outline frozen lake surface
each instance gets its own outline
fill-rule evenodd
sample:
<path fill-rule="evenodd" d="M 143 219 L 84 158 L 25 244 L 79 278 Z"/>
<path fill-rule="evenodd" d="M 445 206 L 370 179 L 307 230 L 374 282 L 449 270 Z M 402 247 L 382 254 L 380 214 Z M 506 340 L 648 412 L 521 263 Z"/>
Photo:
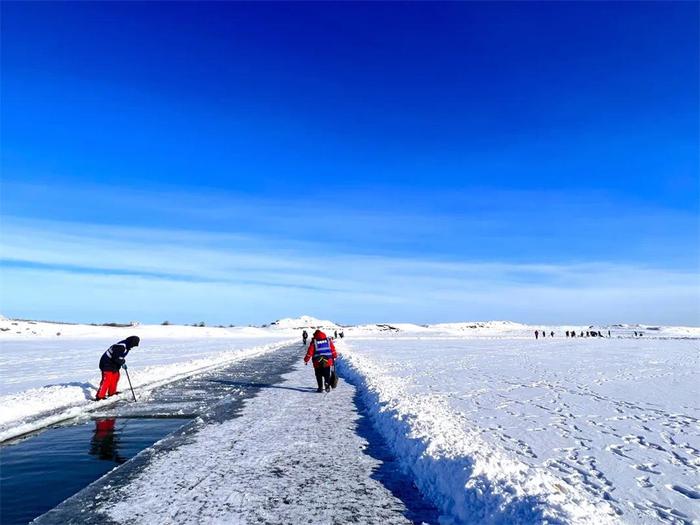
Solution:
<path fill-rule="evenodd" d="M 46 435 L 75 436 L 76 450 L 86 457 L 100 421 L 115 421 L 113 436 L 127 436 L 127 421 L 160 418 L 192 418 L 191 422 L 143 451 L 40 518 L 39 523 L 152 523 L 156 516 L 167 516 L 171 522 L 309 523 L 481 523 L 560 524 L 651 523 L 695 524 L 700 520 L 700 391 L 700 330 L 692 327 L 611 326 L 611 337 L 563 338 L 564 330 L 587 331 L 588 327 L 536 327 L 500 321 L 434 325 L 386 324 L 339 328 L 347 338 L 339 341 L 341 386 L 329 394 L 316 395 L 312 372 L 301 364 L 300 324 L 310 329 L 316 319 L 286 319 L 269 328 L 232 329 L 159 326 L 140 327 L 150 343 L 129 358 L 138 403 L 133 403 L 122 379 L 122 395 L 95 404 L 88 399 L 94 394 L 96 361 L 111 329 L 74 324 L 60 337 L 51 333 L 56 325 L 0 320 L 20 333 L 0 332 L 2 375 L 10 371 L 0 417 L 0 440 L 11 440 L 26 432 L 37 432 L 60 421 L 89 422 L 81 428 L 64 427 L 37 435 L 19 444 L 32 448 Z M 37 461 L 11 473 L 12 482 L 35 483 L 45 466 L 37 454 Z M 331 497 L 312 508 L 307 504 L 315 486 Z M 159 437 L 155 435 L 127 449 L 121 461 Z M 534 329 L 557 335 L 535 340 Z M 72 490 L 101 475 L 95 470 Z M 30 372 L 33 365 L 54 375 Z"/>
<path fill-rule="evenodd" d="M 583 499 L 605 514 L 629 523 L 688 522 L 700 518 L 700 391 L 700 346 L 695 339 L 510 339 L 396 338 L 354 340 L 345 350 L 348 360 L 386 412 L 392 407 L 394 420 L 382 418 L 389 434 L 399 422 L 410 422 L 404 430 L 426 442 L 426 452 L 461 457 L 473 467 L 473 478 L 483 477 L 495 492 L 507 489 L 533 493 L 552 508 L 581 506 Z M 416 472 L 428 491 L 446 474 Z M 444 492 L 449 501 L 471 481 L 469 475 Z M 554 498 L 546 494 L 553 483 L 571 496 Z M 420 458 L 407 458 L 408 465 L 421 470 Z M 542 476 L 540 487 L 528 486 L 536 476 Z"/>

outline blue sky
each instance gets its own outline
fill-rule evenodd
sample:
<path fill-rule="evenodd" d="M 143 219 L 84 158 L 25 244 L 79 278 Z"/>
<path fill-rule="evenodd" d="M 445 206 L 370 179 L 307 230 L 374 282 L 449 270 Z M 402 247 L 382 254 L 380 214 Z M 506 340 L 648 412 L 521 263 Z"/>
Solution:
<path fill-rule="evenodd" d="M 81 321 L 124 320 L 229 323 L 256 323 L 306 313 L 343 322 L 392 321 L 428 322 L 500 318 L 531 322 L 631 322 L 700 324 L 698 91 L 698 3 L 236 3 L 2 3 L 2 302 L 3 315 Z"/>

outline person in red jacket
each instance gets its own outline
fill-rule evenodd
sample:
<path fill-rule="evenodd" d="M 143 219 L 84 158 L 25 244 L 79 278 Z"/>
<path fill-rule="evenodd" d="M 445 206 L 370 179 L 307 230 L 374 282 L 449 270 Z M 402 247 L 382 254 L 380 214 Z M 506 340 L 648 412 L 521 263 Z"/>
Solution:
<path fill-rule="evenodd" d="M 337 358 L 337 353 L 333 341 L 329 338 L 320 330 L 316 330 L 311 341 L 304 359 L 305 365 L 308 365 L 309 360 L 312 360 L 318 387 L 316 392 L 322 392 L 325 380 L 325 391 L 329 392 L 331 388 L 331 368 Z"/>
<path fill-rule="evenodd" d="M 117 387 L 120 376 L 119 370 L 122 368 L 127 369 L 126 361 L 126 357 L 131 349 L 138 346 L 141 339 L 137 336 L 131 336 L 109 347 L 103 354 L 100 360 L 99 365 L 102 375 L 101 382 L 95 400 L 98 401 L 105 399 L 107 395 L 111 396 L 117 394 Z"/>

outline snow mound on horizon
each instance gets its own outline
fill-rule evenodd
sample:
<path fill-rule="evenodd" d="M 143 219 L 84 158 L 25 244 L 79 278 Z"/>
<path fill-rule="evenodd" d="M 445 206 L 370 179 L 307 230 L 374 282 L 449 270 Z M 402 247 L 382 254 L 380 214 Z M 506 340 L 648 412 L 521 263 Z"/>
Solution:
<path fill-rule="evenodd" d="M 329 320 L 322 320 L 311 316 L 303 315 L 296 318 L 285 318 L 274 321 L 269 326 L 274 328 L 285 329 L 324 328 L 341 328 L 338 324 Z"/>
<path fill-rule="evenodd" d="M 262 328 L 243 326 L 232 327 L 214 326 L 198 326 L 171 324 L 144 325 L 119 324 L 80 324 L 43 321 L 0 319 L 0 339 L 54 338 L 99 338 L 119 340 L 132 335 L 137 335 L 143 339 L 164 338 L 182 339 L 203 338 L 264 337 L 270 332 Z"/>
<path fill-rule="evenodd" d="M 427 325 L 431 328 L 455 330 L 473 330 L 477 329 L 496 330 L 521 330 L 530 328 L 525 324 L 509 321 L 473 321 L 469 322 L 439 323 Z"/>

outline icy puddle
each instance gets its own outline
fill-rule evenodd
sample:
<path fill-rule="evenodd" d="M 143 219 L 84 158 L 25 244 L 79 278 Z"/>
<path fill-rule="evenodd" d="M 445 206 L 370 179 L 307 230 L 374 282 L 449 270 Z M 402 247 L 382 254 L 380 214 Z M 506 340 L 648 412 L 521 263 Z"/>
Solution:
<path fill-rule="evenodd" d="M 33 437 L 0 448 L 0 502 L 0 523 L 5 525 L 24 524 L 39 516 L 114 468 L 130 459 L 140 451 L 183 425 L 187 420 L 168 418 L 149 419 L 101 418 L 83 424 L 53 428 Z"/>

